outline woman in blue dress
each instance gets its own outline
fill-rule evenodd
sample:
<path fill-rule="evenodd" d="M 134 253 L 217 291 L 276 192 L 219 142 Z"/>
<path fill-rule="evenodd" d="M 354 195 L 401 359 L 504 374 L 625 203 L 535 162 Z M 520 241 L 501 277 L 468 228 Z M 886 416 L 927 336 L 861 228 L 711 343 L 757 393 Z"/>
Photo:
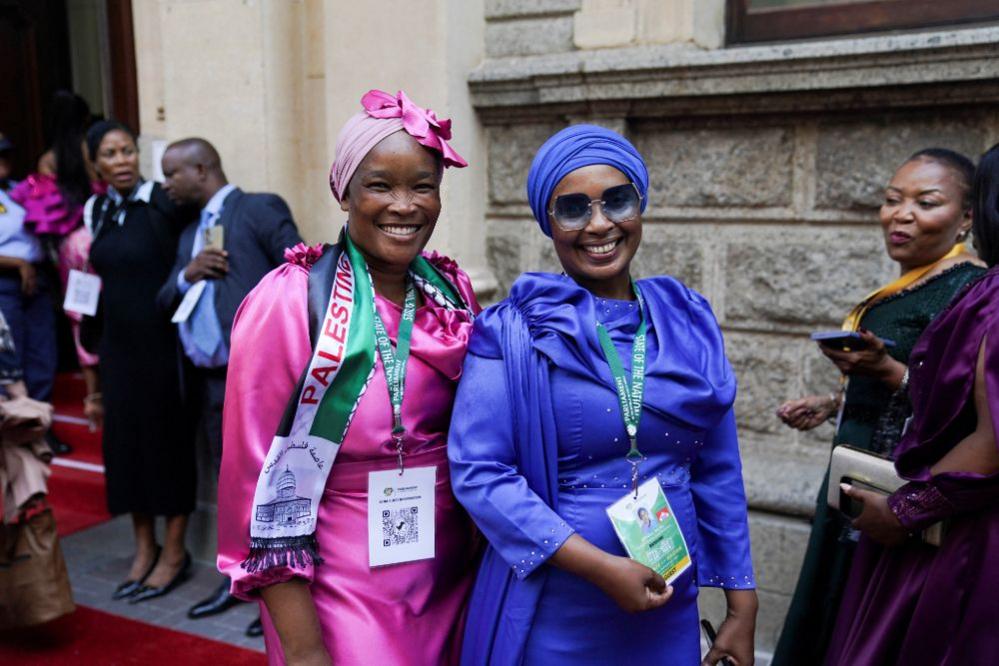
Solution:
<path fill-rule="evenodd" d="M 648 180 L 645 164 L 633 146 L 619 134 L 593 125 L 576 125 L 551 136 L 534 159 L 528 180 L 529 203 L 543 232 L 550 237 L 566 274 L 530 273 L 516 280 L 507 299 L 485 311 L 476 321 L 454 407 L 449 444 L 453 489 L 489 542 L 470 603 L 463 652 L 465 665 L 649 663 L 687 665 L 701 662 L 696 594 L 700 586 L 724 587 L 729 611 L 704 664 L 714 664 L 727 655 L 739 666 L 751 665 L 757 601 L 750 552 L 746 507 L 734 415 L 735 379 L 725 356 L 721 332 L 706 300 L 667 275 L 632 282 L 629 265 L 640 243 Z M 693 564 L 669 584 L 657 572 L 628 557 L 608 517 L 607 508 L 653 478 L 662 486 L 685 539 Z"/>

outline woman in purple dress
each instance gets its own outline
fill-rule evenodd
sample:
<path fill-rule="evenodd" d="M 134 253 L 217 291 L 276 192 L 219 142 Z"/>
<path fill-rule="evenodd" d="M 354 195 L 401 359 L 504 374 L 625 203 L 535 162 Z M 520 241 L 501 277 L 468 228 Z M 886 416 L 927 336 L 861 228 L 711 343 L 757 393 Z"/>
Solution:
<path fill-rule="evenodd" d="M 953 302 L 922 335 L 910 357 L 908 390 L 913 409 L 912 421 L 895 451 L 896 469 L 907 483 L 888 497 L 846 486 L 843 491 L 864 503 L 864 509 L 853 525 L 862 532 L 826 662 L 832 665 L 883 664 L 934 665 L 994 663 L 999 653 L 999 635 L 994 628 L 999 612 L 999 567 L 999 457 L 995 434 L 999 421 L 999 278 L 999 144 L 985 154 L 976 173 L 973 194 L 975 247 L 991 269 Z M 939 547 L 923 542 L 919 533 L 943 521 L 944 535 Z"/>
<path fill-rule="evenodd" d="M 723 587 L 730 611 L 705 662 L 712 665 L 728 654 L 740 666 L 752 663 L 756 600 L 733 404 L 736 386 L 717 323 L 705 299 L 667 275 L 632 282 L 630 264 L 640 243 L 648 174 L 642 158 L 628 141 L 608 129 L 578 124 L 552 136 L 535 157 L 527 183 L 532 209 L 543 232 L 551 238 L 566 275 L 531 273 L 518 278 L 507 299 L 483 313 L 476 321 L 454 407 L 448 450 L 455 493 L 489 541 L 470 604 L 461 662 L 467 666 L 530 664 L 696 664 L 701 662 L 697 604 L 698 587 Z M 693 565 L 668 582 L 658 571 L 628 557 L 606 510 L 628 503 L 636 486 L 660 485 L 688 547 Z M 634 544 L 665 543 L 643 534 L 633 505 L 628 515 Z M 656 504 L 656 520 L 673 520 L 668 509 Z"/>

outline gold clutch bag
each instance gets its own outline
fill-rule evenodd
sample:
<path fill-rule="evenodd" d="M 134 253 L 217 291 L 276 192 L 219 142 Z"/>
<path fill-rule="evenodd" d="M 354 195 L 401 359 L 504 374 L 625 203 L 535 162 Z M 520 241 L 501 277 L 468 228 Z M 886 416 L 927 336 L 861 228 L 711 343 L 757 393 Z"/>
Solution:
<path fill-rule="evenodd" d="M 862 502 L 849 497 L 840 488 L 841 483 L 887 496 L 893 493 L 907 482 L 897 474 L 892 460 L 874 453 L 846 445 L 839 445 L 833 448 L 830 465 L 827 499 L 828 504 L 850 518 L 855 518 L 860 515 L 863 507 Z M 939 546 L 943 536 L 943 523 L 937 523 L 922 531 L 921 536 L 922 540 L 930 545 Z"/>

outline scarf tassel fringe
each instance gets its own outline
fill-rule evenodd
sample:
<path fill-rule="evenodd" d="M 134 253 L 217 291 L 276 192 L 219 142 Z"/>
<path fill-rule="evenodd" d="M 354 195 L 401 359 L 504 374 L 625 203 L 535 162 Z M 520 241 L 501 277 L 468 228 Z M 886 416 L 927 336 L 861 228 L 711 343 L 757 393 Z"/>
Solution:
<path fill-rule="evenodd" d="M 301 569 L 321 564 L 323 560 L 318 553 L 318 544 L 314 534 L 296 537 L 268 538 L 250 538 L 250 551 L 246 559 L 241 563 L 241 567 L 249 573 L 255 573 L 279 567 Z"/>

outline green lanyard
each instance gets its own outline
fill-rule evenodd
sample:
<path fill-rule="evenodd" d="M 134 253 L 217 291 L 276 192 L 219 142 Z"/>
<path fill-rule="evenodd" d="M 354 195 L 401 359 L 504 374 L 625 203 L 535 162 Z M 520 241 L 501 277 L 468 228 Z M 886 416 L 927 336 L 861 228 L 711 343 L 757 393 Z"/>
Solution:
<path fill-rule="evenodd" d="M 401 475 L 404 471 L 403 453 L 403 441 L 405 433 L 401 412 L 405 389 L 406 366 L 410 353 L 411 341 L 416 309 L 416 291 L 412 280 L 407 280 L 406 292 L 397 335 L 397 344 L 394 350 L 384 323 L 375 306 L 374 311 L 374 320 L 375 338 L 385 374 L 393 415 L 392 439 L 395 445 Z"/>
<path fill-rule="evenodd" d="M 632 488 L 637 499 L 639 463 L 645 458 L 637 446 L 637 435 L 641 414 L 645 380 L 647 322 L 644 299 L 633 283 L 632 287 L 636 296 L 641 316 L 641 322 L 632 345 L 632 367 L 630 381 L 625 371 L 619 355 L 605 327 L 601 323 L 597 323 L 597 333 L 602 350 L 612 373 L 624 423 L 630 446 L 625 458 L 632 466 Z"/>

